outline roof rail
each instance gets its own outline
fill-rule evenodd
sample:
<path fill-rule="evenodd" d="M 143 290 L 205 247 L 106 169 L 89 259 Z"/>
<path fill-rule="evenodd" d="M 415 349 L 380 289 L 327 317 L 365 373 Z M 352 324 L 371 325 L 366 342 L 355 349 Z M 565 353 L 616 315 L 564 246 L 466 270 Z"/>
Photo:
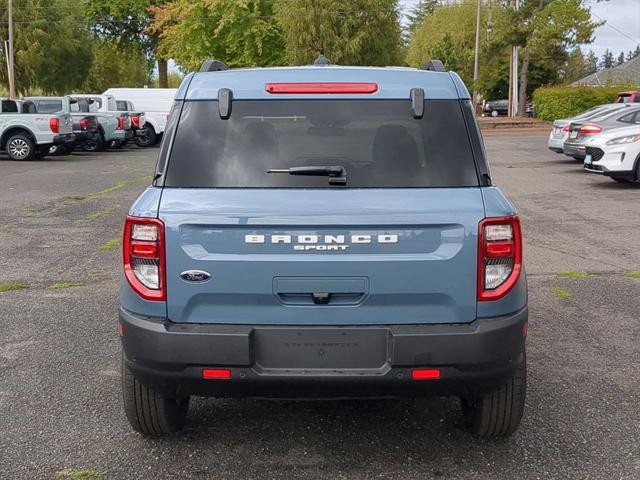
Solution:
<path fill-rule="evenodd" d="M 213 59 L 211 59 L 204 62 L 200 68 L 200 72 L 209 72 L 229 70 L 229 67 L 221 61 Z"/>
<path fill-rule="evenodd" d="M 442 61 L 441 61 L 437 59 L 429 59 L 422 67 L 423 71 L 424 70 L 440 72 L 444 72 L 446 71 Z"/>
<path fill-rule="evenodd" d="M 327 57 L 321 52 L 319 56 L 315 59 L 313 64 L 319 66 L 327 66 L 331 64 L 331 63 Z"/>

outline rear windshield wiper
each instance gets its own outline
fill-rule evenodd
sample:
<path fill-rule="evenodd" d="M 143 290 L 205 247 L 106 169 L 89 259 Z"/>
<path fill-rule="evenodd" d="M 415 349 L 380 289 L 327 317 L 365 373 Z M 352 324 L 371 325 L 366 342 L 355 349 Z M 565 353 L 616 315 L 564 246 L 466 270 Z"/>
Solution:
<path fill-rule="evenodd" d="M 281 169 L 269 169 L 267 173 L 285 173 L 291 175 L 322 176 L 329 176 L 329 185 L 346 185 L 347 181 L 347 176 L 346 169 L 341 166 L 301 166 L 299 167 L 293 167 Z"/>

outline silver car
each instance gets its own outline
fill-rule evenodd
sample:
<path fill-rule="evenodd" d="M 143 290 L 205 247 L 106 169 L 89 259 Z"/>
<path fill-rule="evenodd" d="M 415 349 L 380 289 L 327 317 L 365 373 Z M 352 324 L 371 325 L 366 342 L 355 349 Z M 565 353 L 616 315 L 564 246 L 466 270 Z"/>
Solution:
<path fill-rule="evenodd" d="M 623 108 L 626 106 L 623 104 L 615 103 L 613 104 L 606 104 L 593 107 L 573 117 L 555 120 L 548 141 L 548 148 L 552 151 L 560 154 L 563 153 L 563 149 L 564 143 L 568 140 L 569 132 L 569 125 L 575 121 L 585 121 L 608 112 Z"/>

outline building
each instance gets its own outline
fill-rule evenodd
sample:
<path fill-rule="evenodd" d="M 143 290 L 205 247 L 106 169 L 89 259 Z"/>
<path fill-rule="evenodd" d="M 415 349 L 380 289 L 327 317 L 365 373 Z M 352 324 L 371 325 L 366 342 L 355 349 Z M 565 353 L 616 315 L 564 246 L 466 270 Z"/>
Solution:
<path fill-rule="evenodd" d="M 640 57 L 637 57 L 613 68 L 601 70 L 577 81 L 572 83 L 571 86 L 592 86 L 615 85 L 627 85 L 632 84 L 640 87 Z"/>

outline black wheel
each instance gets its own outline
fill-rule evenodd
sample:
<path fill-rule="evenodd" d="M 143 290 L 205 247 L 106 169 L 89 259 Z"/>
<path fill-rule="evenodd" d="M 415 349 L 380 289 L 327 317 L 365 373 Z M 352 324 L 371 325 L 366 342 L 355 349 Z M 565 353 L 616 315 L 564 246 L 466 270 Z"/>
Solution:
<path fill-rule="evenodd" d="M 462 399 L 463 412 L 469 432 L 480 437 L 493 437 L 508 436 L 515 432 L 519 425 L 524 411 L 526 392 L 526 356 L 522 363 L 507 382 L 494 391 L 483 393 L 471 399 Z"/>
<path fill-rule="evenodd" d="M 189 403 L 189 397 L 177 399 L 163 396 L 142 384 L 127 367 L 123 355 L 122 364 L 122 386 L 125 414 L 131 426 L 137 431 L 146 436 L 153 436 L 173 433 L 181 429 L 184 425 Z"/>
<path fill-rule="evenodd" d="M 35 158 L 36 150 L 35 144 L 30 137 L 24 134 L 15 134 L 9 138 L 6 144 L 6 150 L 9 157 L 14 160 L 30 160 Z"/>
<path fill-rule="evenodd" d="M 141 129 L 141 134 L 135 137 L 135 143 L 140 147 L 149 147 L 155 145 L 157 139 L 157 135 L 154 129 L 151 125 L 147 124 Z"/>
<path fill-rule="evenodd" d="M 635 176 L 635 180 L 638 182 L 640 182 L 640 160 L 637 160 L 636 163 Z"/>
<path fill-rule="evenodd" d="M 105 140 L 103 134 L 100 132 L 92 138 L 85 140 L 83 146 L 83 150 L 87 152 L 99 152 L 105 150 Z"/>

